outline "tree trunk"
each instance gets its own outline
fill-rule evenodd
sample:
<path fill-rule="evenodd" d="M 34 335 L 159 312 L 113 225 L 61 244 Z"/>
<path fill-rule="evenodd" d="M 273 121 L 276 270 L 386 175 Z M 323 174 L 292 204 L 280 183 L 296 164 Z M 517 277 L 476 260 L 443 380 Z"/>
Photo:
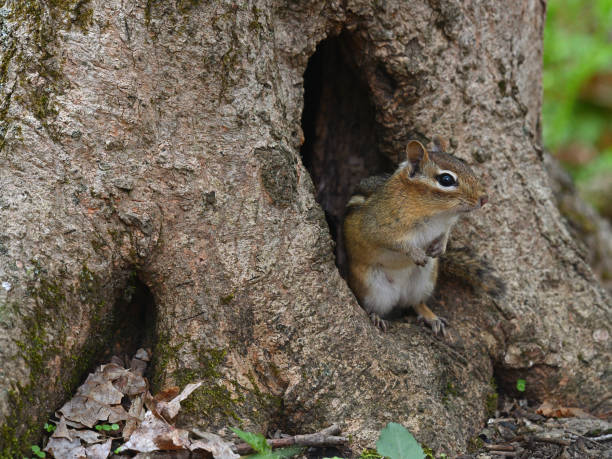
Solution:
<path fill-rule="evenodd" d="M 206 386 L 195 393 L 182 420 L 216 431 L 232 424 L 259 431 L 308 432 L 338 421 L 353 439 L 353 451 L 373 444 L 381 427 L 391 420 L 406 425 L 422 443 L 448 455 L 460 452 L 485 421 L 493 374 L 503 389 L 510 392 L 517 378 L 527 379 L 527 398 L 556 400 L 591 408 L 609 397 L 610 301 L 586 264 L 554 204 L 540 154 L 541 38 L 546 4 L 542 1 L 486 2 L 449 0 L 314 2 L 246 2 L 68 0 L 61 2 L 7 0 L 0 12 L 3 43 L 0 76 L 1 89 L 0 302 L 0 447 L 9 456 L 36 439 L 45 420 L 82 378 L 115 329 L 127 321 L 143 320 L 136 328 L 154 330 L 155 388 L 204 378 Z M 471 163 L 489 187 L 492 203 L 454 229 L 453 244 L 470 246 L 493 265 L 509 287 L 505 298 L 494 301 L 450 279 L 441 281 L 431 307 L 451 321 L 453 343 L 436 340 L 412 318 L 395 321 L 387 334 L 374 330 L 335 265 L 332 235 L 338 237 L 338 266 L 344 268 L 338 226 L 352 186 L 364 176 L 392 168 L 409 138 L 427 141 L 435 135 L 450 138 L 451 152 Z"/>

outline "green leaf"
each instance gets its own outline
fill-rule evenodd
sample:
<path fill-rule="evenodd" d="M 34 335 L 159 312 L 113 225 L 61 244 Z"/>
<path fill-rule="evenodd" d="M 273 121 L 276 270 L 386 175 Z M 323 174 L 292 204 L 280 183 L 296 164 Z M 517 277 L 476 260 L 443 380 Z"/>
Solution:
<path fill-rule="evenodd" d="M 110 431 L 111 430 L 111 426 L 107 424 L 103 424 L 105 425 L 102 425 L 102 429 L 106 431 Z"/>
<path fill-rule="evenodd" d="M 250 445 L 256 452 L 261 453 L 270 453 L 273 451 L 263 435 L 244 431 L 236 428 L 230 427 L 230 429 L 244 441 Z"/>
<path fill-rule="evenodd" d="M 117 447 L 114 451 L 114 454 L 118 454 L 123 450 L 123 446 L 121 446 Z"/>
<path fill-rule="evenodd" d="M 383 459 L 383 457 L 374 450 L 371 449 L 367 449 L 363 451 L 359 457 L 359 459 Z"/>
<path fill-rule="evenodd" d="M 42 458 L 46 457 L 46 453 L 40 450 L 40 447 L 37 445 L 31 445 L 31 449 L 34 454 L 40 458 Z"/>
<path fill-rule="evenodd" d="M 394 423 L 389 423 L 381 432 L 378 440 L 376 446 L 378 453 L 391 459 L 423 459 L 425 455 L 422 448 L 410 432 L 400 424 Z"/>
<path fill-rule="evenodd" d="M 119 430 L 119 425 L 115 423 L 110 426 L 111 428 L 111 430 Z"/>
<path fill-rule="evenodd" d="M 99 431 L 103 429 L 103 426 L 101 425 L 97 425 L 94 427 L 96 428 L 94 429 Z"/>
<path fill-rule="evenodd" d="M 48 432 L 52 432 L 56 430 L 56 426 L 54 424 L 46 423 L 44 425 L 44 429 Z"/>
<path fill-rule="evenodd" d="M 524 392 L 526 388 L 526 380 L 522 379 L 518 379 L 516 383 L 516 387 L 519 392 Z"/>

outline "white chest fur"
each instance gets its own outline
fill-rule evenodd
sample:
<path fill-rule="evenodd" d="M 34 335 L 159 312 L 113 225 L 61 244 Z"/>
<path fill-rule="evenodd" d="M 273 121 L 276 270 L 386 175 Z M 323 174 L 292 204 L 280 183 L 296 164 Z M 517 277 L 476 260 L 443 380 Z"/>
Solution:
<path fill-rule="evenodd" d="M 414 306 L 426 300 L 431 294 L 435 286 L 435 276 L 433 271 L 437 268 L 437 260 L 429 259 L 426 265 L 422 267 L 415 265 L 408 256 L 402 253 L 393 251 L 383 251 L 367 272 L 365 283 L 368 292 L 363 301 L 366 310 L 384 316 L 397 306 L 403 307 Z M 420 227 L 416 228 L 406 235 L 407 242 L 425 250 L 433 240 L 444 234 L 448 237 L 448 233 L 458 218 L 457 214 L 451 216 L 440 216 L 430 220 Z"/>
<path fill-rule="evenodd" d="M 380 265 L 374 266 L 369 270 L 366 282 L 368 293 L 364 299 L 365 309 L 383 316 L 398 306 L 406 307 L 415 305 L 427 299 L 434 289 L 434 283 L 432 273 L 436 262 L 431 258 L 423 268 L 413 264 L 401 269 L 391 269 Z"/>

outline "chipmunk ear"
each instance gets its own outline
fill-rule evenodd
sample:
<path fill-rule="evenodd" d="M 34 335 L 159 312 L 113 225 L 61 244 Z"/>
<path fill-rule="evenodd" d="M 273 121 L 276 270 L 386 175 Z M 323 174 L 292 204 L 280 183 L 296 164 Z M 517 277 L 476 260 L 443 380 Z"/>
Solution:
<path fill-rule="evenodd" d="M 429 160 L 427 151 L 420 142 L 415 140 L 411 140 L 406 147 L 406 159 L 410 166 L 410 176 L 413 176 L 417 171 L 422 170 L 422 166 L 425 162 Z"/>

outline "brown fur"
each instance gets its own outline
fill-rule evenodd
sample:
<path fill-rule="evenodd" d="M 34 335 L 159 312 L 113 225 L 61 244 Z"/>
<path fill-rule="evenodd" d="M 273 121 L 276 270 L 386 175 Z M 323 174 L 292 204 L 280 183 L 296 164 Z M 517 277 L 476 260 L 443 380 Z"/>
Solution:
<path fill-rule="evenodd" d="M 382 263 L 385 269 L 395 270 L 417 265 L 412 257 L 424 257 L 425 255 L 410 255 L 411 251 L 406 245 L 407 241 L 427 239 L 424 243 L 433 243 L 434 236 L 428 236 L 431 231 L 435 232 L 441 223 L 432 223 L 435 218 L 447 219 L 480 207 L 486 195 L 484 189 L 470 168 L 462 161 L 442 152 L 428 152 L 417 142 L 409 142 L 406 151 L 406 160 L 393 175 L 372 177 L 362 181 L 348 207 L 344 225 L 344 235 L 349 264 L 349 284 L 360 302 L 369 294 L 366 279 L 375 263 Z M 443 169 L 453 172 L 457 178 L 457 187 L 439 188 L 437 177 Z M 422 302 L 414 307 L 431 321 L 441 322 Z M 474 262 L 466 268 L 466 276 L 478 274 L 484 279 L 482 267 L 478 268 Z M 433 258 L 434 263 L 430 279 L 435 284 L 438 271 L 438 258 Z M 405 255 L 393 257 L 385 255 L 390 251 Z M 450 228 L 451 223 L 447 223 L 443 228 Z"/>

